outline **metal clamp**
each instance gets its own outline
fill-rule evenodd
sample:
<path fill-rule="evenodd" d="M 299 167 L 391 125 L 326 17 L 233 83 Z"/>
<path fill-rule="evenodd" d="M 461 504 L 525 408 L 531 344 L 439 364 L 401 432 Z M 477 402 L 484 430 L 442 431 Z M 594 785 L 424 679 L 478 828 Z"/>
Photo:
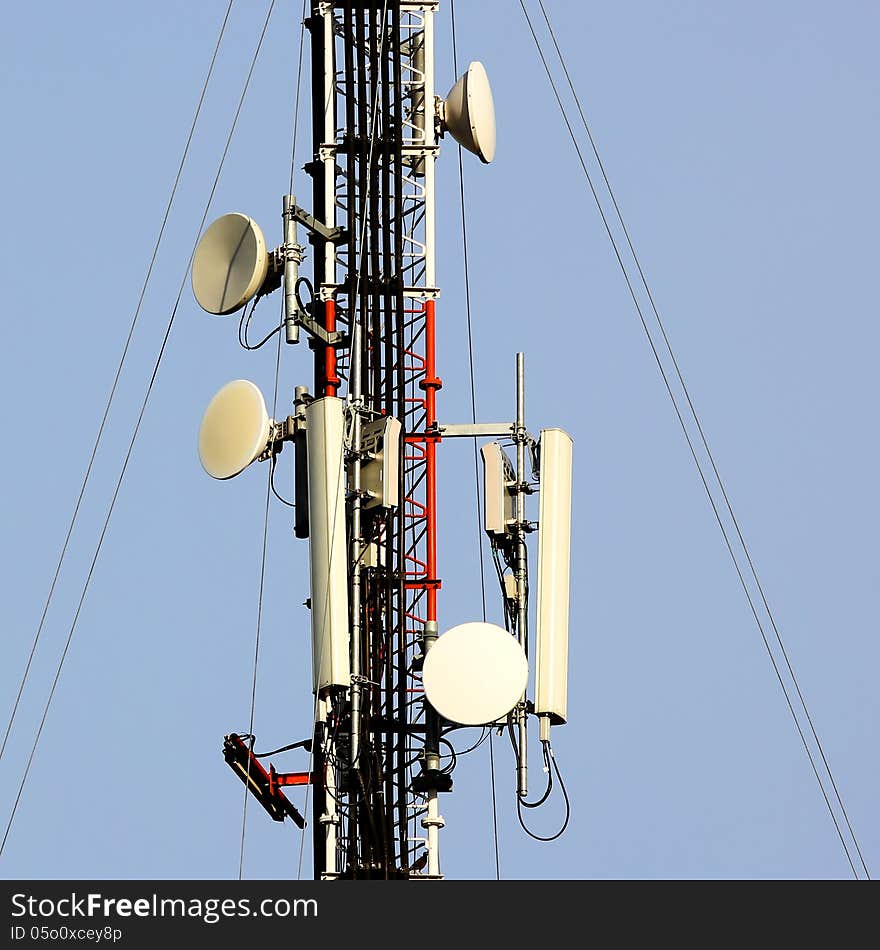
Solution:
<path fill-rule="evenodd" d="M 346 345 L 348 341 L 348 335 L 342 332 L 338 331 L 329 332 L 303 310 L 299 310 L 297 317 L 297 323 L 301 326 L 311 335 L 329 346 L 337 346 Z"/>
<path fill-rule="evenodd" d="M 340 243 L 346 239 L 346 233 L 344 229 L 339 227 L 329 228 L 304 209 L 294 203 L 291 209 L 292 216 L 300 223 L 324 240 L 336 244 Z"/>

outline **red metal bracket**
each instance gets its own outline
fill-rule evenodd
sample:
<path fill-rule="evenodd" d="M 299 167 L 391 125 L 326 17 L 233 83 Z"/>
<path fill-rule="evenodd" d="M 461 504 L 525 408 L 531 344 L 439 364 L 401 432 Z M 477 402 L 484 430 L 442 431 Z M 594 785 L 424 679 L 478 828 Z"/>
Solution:
<path fill-rule="evenodd" d="M 310 781 L 310 773 L 292 773 L 288 775 L 278 775 L 272 765 L 268 773 L 239 734 L 232 733 L 224 738 L 224 757 L 226 761 L 271 817 L 277 821 L 282 821 L 289 816 L 299 828 L 305 828 L 305 819 L 279 788 L 285 785 L 305 784 Z"/>
<path fill-rule="evenodd" d="M 271 794 L 275 795 L 280 787 L 313 784 L 313 775 L 309 772 L 278 773 L 275 769 L 271 762 L 268 775 Z"/>

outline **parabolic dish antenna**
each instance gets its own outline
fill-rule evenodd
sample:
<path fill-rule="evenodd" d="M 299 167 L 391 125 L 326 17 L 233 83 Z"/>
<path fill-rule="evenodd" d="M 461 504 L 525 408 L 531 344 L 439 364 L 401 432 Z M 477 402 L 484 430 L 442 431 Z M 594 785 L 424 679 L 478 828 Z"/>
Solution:
<path fill-rule="evenodd" d="M 255 384 L 247 380 L 236 380 L 228 383 L 217 392 L 206 409 L 201 424 L 198 443 L 200 461 L 207 474 L 217 479 L 228 479 L 240 473 L 265 451 L 269 440 L 271 425 L 262 393 Z"/>
<path fill-rule="evenodd" d="M 462 725 L 482 725 L 497 721 L 513 709 L 523 696 L 528 681 L 528 664 L 524 651 L 513 636 L 497 625 L 481 622 L 472 622 L 455 626 L 438 638 L 426 655 L 423 668 L 423 680 L 426 696 L 433 707 L 446 719 Z"/>
<path fill-rule="evenodd" d="M 212 223 L 202 236 L 195 253 L 192 268 L 192 288 L 197 301 L 202 308 L 212 314 L 229 314 L 246 305 L 259 290 L 267 275 L 269 258 L 263 233 L 254 220 L 238 212 L 224 215 Z"/>
<path fill-rule="evenodd" d="M 477 155 L 485 163 L 490 163 L 494 158 L 496 146 L 496 130 L 494 102 L 487 74 L 482 62 L 472 62 L 450 91 L 445 100 L 445 125 L 455 140 L 465 148 Z"/>

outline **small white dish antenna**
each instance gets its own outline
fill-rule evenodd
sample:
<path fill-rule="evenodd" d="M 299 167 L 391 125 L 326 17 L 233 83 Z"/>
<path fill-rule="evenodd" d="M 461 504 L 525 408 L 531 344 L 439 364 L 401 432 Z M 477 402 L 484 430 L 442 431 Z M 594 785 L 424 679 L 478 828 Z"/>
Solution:
<path fill-rule="evenodd" d="M 496 146 L 496 131 L 494 102 L 487 74 L 483 65 L 477 61 L 470 64 L 467 70 L 458 80 L 447 95 L 442 111 L 442 125 L 461 146 L 475 154 L 485 163 L 490 163 L 494 158 Z"/>
<path fill-rule="evenodd" d="M 423 668 L 423 683 L 429 703 L 446 719 L 462 725 L 483 725 L 504 718 L 516 705 L 525 693 L 528 677 L 528 664 L 524 651 L 515 638 L 499 626 L 483 622 L 472 622 L 455 626 L 438 638 L 426 655 Z"/>
<path fill-rule="evenodd" d="M 262 393 L 254 383 L 242 379 L 229 382 L 214 395 L 203 416 L 199 433 L 198 446 L 200 461 L 207 474 L 216 479 L 228 479 L 242 472 L 266 450 L 271 432 L 271 423 Z"/>
<path fill-rule="evenodd" d="M 193 291 L 199 305 L 209 313 L 220 315 L 229 314 L 243 308 L 256 294 L 267 277 L 269 257 L 264 236 L 256 222 L 246 215 L 236 212 L 222 216 L 212 223 L 204 233 L 195 252 L 191 274 Z"/>

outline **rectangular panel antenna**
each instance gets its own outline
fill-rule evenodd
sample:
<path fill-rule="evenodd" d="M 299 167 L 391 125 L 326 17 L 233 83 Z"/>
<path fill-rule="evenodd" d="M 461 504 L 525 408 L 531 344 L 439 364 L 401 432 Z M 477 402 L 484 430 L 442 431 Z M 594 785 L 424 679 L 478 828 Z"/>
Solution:
<path fill-rule="evenodd" d="M 572 439 L 564 430 L 556 428 L 540 430 L 540 485 L 537 605 L 537 657 L 535 679 L 535 714 L 549 718 L 549 723 L 563 724 L 567 717 L 567 688 L 572 472 Z"/>
<path fill-rule="evenodd" d="M 367 510 L 379 507 L 396 508 L 399 503 L 399 470 L 401 422 L 397 417 L 381 417 L 364 424 L 361 431 L 361 448 L 365 456 L 361 468 L 361 487 L 368 493 L 362 504 L 363 509 Z"/>
<path fill-rule="evenodd" d="M 312 401 L 306 408 L 308 465 L 308 497 L 310 544 L 311 612 L 313 658 L 313 687 L 316 692 L 335 686 L 349 687 L 351 674 L 350 668 L 346 518 L 346 480 L 344 458 L 344 428 L 343 399 L 326 397 Z"/>
<path fill-rule="evenodd" d="M 511 489 L 516 480 L 514 468 L 509 458 L 499 444 L 494 442 L 486 444 L 481 447 L 484 470 L 485 530 L 489 535 L 498 538 L 508 535 L 511 530 L 511 524 L 515 517 L 515 497 Z"/>

